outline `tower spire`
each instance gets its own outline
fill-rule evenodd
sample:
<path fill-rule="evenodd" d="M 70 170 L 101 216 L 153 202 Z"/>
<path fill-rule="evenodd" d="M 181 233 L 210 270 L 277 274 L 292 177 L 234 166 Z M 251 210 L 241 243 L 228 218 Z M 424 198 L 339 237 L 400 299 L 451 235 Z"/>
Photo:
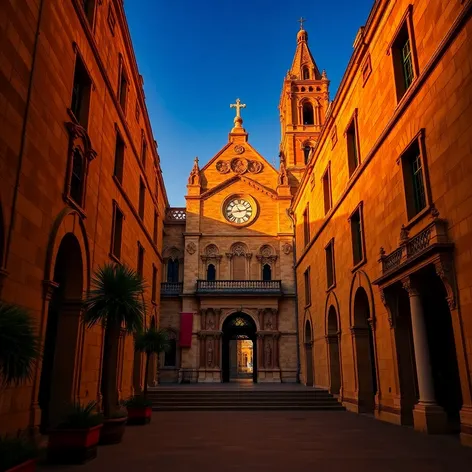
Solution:
<path fill-rule="evenodd" d="M 304 22 L 307 21 L 307 20 L 302 17 L 299 17 L 301 18 L 297 21 L 300 23 L 300 30 L 304 30 L 303 25 Z"/>

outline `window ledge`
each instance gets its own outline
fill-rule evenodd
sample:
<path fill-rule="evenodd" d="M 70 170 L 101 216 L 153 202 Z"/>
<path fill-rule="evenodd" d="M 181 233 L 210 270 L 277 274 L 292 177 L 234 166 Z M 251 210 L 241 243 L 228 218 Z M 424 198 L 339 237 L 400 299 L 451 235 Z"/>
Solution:
<path fill-rule="evenodd" d="M 79 213 L 79 214 L 84 220 L 87 216 L 85 210 L 78 204 L 67 194 L 63 194 L 63 198 L 66 203 Z"/>
<path fill-rule="evenodd" d="M 333 290 L 336 286 L 336 282 L 333 283 L 333 284 L 326 289 L 326 293 L 327 293 Z"/>
<path fill-rule="evenodd" d="M 409 96 L 413 94 L 418 77 L 418 75 L 415 75 L 410 85 L 399 100 L 398 101 L 396 106 L 394 112 L 398 109 L 402 107 L 402 106 L 405 101 L 409 100 Z"/>
<path fill-rule="evenodd" d="M 417 223 L 422 220 L 425 216 L 431 212 L 432 208 L 433 208 L 431 204 L 428 204 L 426 207 L 409 220 L 404 226 L 405 229 L 409 230 Z"/>
<path fill-rule="evenodd" d="M 119 258 L 112 253 L 110 251 L 109 256 L 112 260 L 118 264 L 122 265 L 121 264 L 121 262 Z"/>
<path fill-rule="evenodd" d="M 355 264 L 351 270 L 352 274 L 353 273 L 359 269 L 361 267 L 367 262 L 367 259 L 364 257 L 363 259 L 356 264 Z"/>

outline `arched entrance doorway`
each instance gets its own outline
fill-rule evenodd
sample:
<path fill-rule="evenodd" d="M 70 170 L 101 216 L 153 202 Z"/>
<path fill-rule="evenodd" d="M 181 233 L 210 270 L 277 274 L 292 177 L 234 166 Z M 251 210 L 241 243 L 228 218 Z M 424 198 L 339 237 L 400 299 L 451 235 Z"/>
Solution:
<path fill-rule="evenodd" d="M 339 394 L 341 385 L 340 357 L 338 333 L 339 331 L 338 326 L 337 315 L 335 307 L 331 305 L 328 312 L 328 333 L 327 337 L 328 345 L 330 384 L 330 392 L 333 394 Z"/>
<path fill-rule="evenodd" d="M 244 313 L 235 313 L 227 318 L 224 322 L 222 329 L 223 333 L 222 338 L 222 382 L 228 382 L 246 378 L 252 379 L 255 384 L 257 381 L 257 339 L 256 335 L 257 329 L 255 322 L 250 316 Z"/>
<path fill-rule="evenodd" d="M 72 233 L 67 233 L 61 241 L 54 266 L 53 282 L 57 284 L 49 304 L 38 402 L 42 412 L 40 430 L 44 433 L 50 428 L 57 425 L 69 403 L 73 401 L 77 390 L 78 358 L 77 354 L 82 303 L 83 283 L 83 264 L 79 242 Z"/>
<path fill-rule="evenodd" d="M 312 354 L 313 344 L 312 331 L 310 322 L 306 319 L 305 326 L 305 351 L 306 373 L 306 386 L 313 386 L 313 352 Z"/>
<path fill-rule="evenodd" d="M 375 395 L 377 391 L 377 381 L 375 361 L 375 353 L 372 328 L 370 323 L 371 319 L 368 297 L 363 287 L 359 287 L 356 292 L 354 299 L 354 329 L 357 376 L 358 400 L 359 412 L 373 413 L 375 406 Z"/>

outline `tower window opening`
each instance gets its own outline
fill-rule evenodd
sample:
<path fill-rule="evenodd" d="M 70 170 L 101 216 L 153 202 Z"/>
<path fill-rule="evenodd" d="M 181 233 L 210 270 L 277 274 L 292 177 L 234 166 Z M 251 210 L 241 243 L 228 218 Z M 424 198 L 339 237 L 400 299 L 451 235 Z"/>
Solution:
<path fill-rule="evenodd" d="M 304 67 L 303 70 L 302 74 L 303 78 L 303 80 L 307 80 L 310 79 L 310 74 L 309 69 L 308 67 Z"/>
<path fill-rule="evenodd" d="M 305 144 L 303 149 L 304 155 L 304 161 L 305 165 L 307 164 L 309 159 L 311 148 L 311 147 L 308 143 L 306 144 Z"/>
<path fill-rule="evenodd" d="M 212 281 L 216 280 L 216 269 L 214 264 L 209 264 L 207 268 L 207 279 L 208 281 Z"/>
<path fill-rule="evenodd" d="M 303 105 L 303 124 L 306 125 L 313 125 L 314 123 L 314 112 L 312 104 L 309 102 L 305 102 Z"/>
<path fill-rule="evenodd" d="M 268 264 L 264 264 L 262 273 L 262 277 L 264 281 L 268 281 L 272 280 L 272 269 L 270 265 Z"/>
<path fill-rule="evenodd" d="M 305 87 L 301 87 L 301 92 L 305 92 L 306 91 Z"/>
<path fill-rule="evenodd" d="M 313 92 L 313 87 L 310 86 L 308 90 L 310 91 L 308 92 Z"/>

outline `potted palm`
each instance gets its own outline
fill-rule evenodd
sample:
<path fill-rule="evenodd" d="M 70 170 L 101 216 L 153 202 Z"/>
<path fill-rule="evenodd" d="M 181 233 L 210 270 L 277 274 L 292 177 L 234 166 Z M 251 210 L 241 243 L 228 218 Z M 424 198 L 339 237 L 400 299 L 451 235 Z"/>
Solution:
<path fill-rule="evenodd" d="M 124 433 L 126 420 L 126 410 L 119 407 L 116 378 L 119 338 L 122 330 L 132 333 L 141 331 L 142 327 L 145 308 L 142 296 L 145 286 L 143 279 L 132 269 L 124 265 L 114 264 L 106 264 L 95 272 L 92 282 L 92 287 L 85 302 L 84 320 L 89 328 L 97 324 L 103 324 L 105 329 L 101 391 L 103 399 L 104 420 L 100 435 L 100 444 L 113 444 L 121 442 Z"/>
<path fill-rule="evenodd" d="M 103 422 L 103 415 L 97 412 L 97 402 L 91 401 L 84 406 L 78 403 L 72 404 L 65 421 L 49 433 L 48 450 L 48 461 L 53 463 L 70 464 L 81 464 L 93 459 L 97 456 L 97 447 Z"/>
<path fill-rule="evenodd" d="M 157 329 L 153 323 L 150 327 L 143 332 L 137 333 L 135 339 L 135 351 L 140 352 L 145 354 L 145 377 L 143 394 L 132 397 L 124 402 L 128 412 L 128 424 L 146 424 L 151 421 L 152 403 L 147 399 L 148 387 L 147 377 L 148 378 L 150 359 L 153 354 L 157 355 L 168 350 L 170 346 L 167 331 Z"/>
<path fill-rule="evenodd" d="M 40 356 L 40 344 L 33 321 L 28 311 L 17 305 L 0 302 L 0 383 L 2 387 L 20 384 L 31 379 L 33 375 L 35 363 Z M 0 437 L 0 471 L 30 472 L 35 470 L 38 451 L 35 444 L 23 438 Z"/>

